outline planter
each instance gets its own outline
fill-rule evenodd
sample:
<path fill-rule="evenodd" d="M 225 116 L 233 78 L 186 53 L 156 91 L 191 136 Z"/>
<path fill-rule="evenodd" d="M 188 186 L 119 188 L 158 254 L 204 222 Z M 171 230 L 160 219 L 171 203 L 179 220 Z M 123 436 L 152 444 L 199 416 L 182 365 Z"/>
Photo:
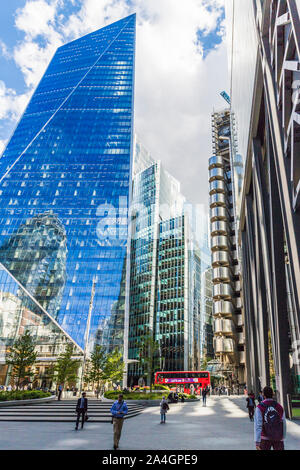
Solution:
<path fill-rule="evenodd" d="M 51 396 L 43 398 L 30 399 L 24 400 L 2 401 L 2 403 L 0 400 L 0 408 L 3 407 L 18 406 L 23 405 L 21 406 L 28 405 L 51 402 L 57 399 L 58 398 L 54 395 Z"/>
<path fill-rule="evenodd" d="M 146 407 L 150 407 L 159 406 L 161 401 L 162 400 L 142 400 L 144 399 L 136 400 L 130 400 L 129 398 L 127 401 L 125 397 L 124 402 L 125 400 L 128 405 L 133 404 L 138 404 L 142 405 Z M 196 399 L 186 400 L 185 400 L 184 404 L 187 403 L 194 402 L 198 402 L 201 400 L 197 398 Z M 103 401 L 105 401 L 113 403 L 116 400 L 114 400 L 103 398 Z M 178 404 L 182 403 L 179 400 Z"/>

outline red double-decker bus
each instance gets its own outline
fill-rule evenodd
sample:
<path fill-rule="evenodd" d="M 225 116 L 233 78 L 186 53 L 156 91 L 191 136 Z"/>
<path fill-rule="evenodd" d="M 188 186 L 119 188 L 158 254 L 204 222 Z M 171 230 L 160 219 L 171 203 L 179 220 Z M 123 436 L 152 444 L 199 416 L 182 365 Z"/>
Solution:
<path fill-rule="evenodd" d="M 166 386 L 179 385 L 191 385 L 193 384 L 195 388 L 204 388 L 210 385 L 210 373 L 207 371 L 181 371 L 167 372 L 155 372 L 155 384 L 168 385 Z"/>

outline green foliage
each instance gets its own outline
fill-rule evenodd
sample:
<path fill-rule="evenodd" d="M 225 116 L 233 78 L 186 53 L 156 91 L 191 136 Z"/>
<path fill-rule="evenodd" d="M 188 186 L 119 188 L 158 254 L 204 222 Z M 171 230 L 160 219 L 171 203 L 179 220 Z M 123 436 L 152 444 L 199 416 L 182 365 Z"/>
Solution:
<path fill-rule="evenodd" d="M 73 345 L 69 344 L 66 347 L 66 351 L 59 356 L 55 365 L 53 369 L 53 378 L 56 380 L 57 384 L 63 384 L 61 385 L 69 384 L 77 380 L 78 370 L 80 364 L 79 360 L 72 359 L 73 351 Z"/>
<path fill-rule="evenodd" d="M 208 356 L 204 356 L 201 362 L 201 366 L 200 366 L 203 371 L 207 370 L 208 363 L 213 359 L 214 358 L 212 358 Z"/>
<path fill-rule="evenodd" d="M 89 383 L 97 384 L 97 390 L 99 393 L 100 386 L 105 382 L 116 382 L 122 380 L 125 366 L 123 361 L 121 352 L 117 349 L 116 349 L 110 353 L 106 353 L 104 348 L 98 345 L 96 345 L 89 361 L 87 365 L 87 371 L 85 375 L 85 381 Z"/>
<path fill-rule="evenodd" d="M 105 380 L 105 375 L 104 371 L 107 360 L 107 355 L 103 347 L 96 344 L 90 359 L 87 364 L 87 367 L 84 379 L 86 382 L 96 384 L 97 390 L 97 396 L 98 398 L 101 383 Z"/>
<path fill-rule="evenodd" d="M 0 392 L 0 402 L 3 401 L 24 400 L 30 399 L 45 398 L 51 396 L 51 392 L 45 392 L 37 390 L 33 390 L 31 391 L 27 390 L 19 391 L 21 390 L 15 391 L 6 391 Z"/>
<path fill-rule="evenodd" d="M 166 385 L 154 384 L 154 387 L 153 385 L 154 390 L 163 390 L 170 391 L 169 387 L 165 386 Z"/>
<path fill-rule="evenodd" d="M 20 385 L 21 379 L 29 380 L 33 375 L 33 373 L 31 369 L 36 360 L 37 354 L 35 351 L 35 343 L 33 339 L 27 330 L 24 335 L 21 336 L 14 342 L 6 356 L 6 364 L 12 367 L 11 376 L 16 383 L 17 391 Z"/>
<path fill-rule="evenodd" d="M 154 393 L 132 392 L 126 393 L 122 392 L 123 396 L 125 400 L 161 400 L 163 395 L 160 393 Z M 116 400 L 117 400 L 120 393 L 120 392 L 113 391 L 109 391 L 104 393 L 105 398 Z"/>
<path fill-rule="evenodd" d="M 124 369 L 125 366 L 123 361 L 121 351 L 120 353 L 118 349 L 115 349 L 112 353 L 108 354 L 107 357 L 106 363 L 104 369 L 104 375 L 106 380 L 114 382 L 121 381 L 123 377 Z"/>
<path fill-rule="evenodd" d="M 155 392 L 150 393 L 136 392 L 122 392 L 122 394 L 125 400 L 161 400 L 163 395 L 165 394 Z M 121 392 L 115 391 L 108 391 L 104 393 L 104 397 L 108 399 L 117 400 L 120 393 Z M 190 395 L 184 394 L 185 399 L 188 401 L 188 400 L 197 398 L 196 395 Z M 165 395 L 167 398 L 167 393 Z"/>
<path fill-rule="evenodd" d="M 150 385 L 150 392 L 152 392 L 152 379 L 153 373 L 155 368 L 159 367 L 160 354 L 159 353 L 159 343 L 154 339 L 152 335 L 141 337 L 141 341 L 139 349 L 139 357 L 140 363 L 143 367 L 145 371 L 145 375 L 147 376 L 148 382 Z"/>

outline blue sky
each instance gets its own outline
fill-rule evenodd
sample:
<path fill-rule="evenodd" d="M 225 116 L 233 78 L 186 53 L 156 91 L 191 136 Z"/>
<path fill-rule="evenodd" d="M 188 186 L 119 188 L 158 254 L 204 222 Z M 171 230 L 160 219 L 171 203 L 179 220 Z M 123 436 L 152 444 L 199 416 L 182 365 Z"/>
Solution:
<path fill-rule="evenodd" d="M 200 148 L 206 148 L 208 153 L 210 143 L 209 114 L 214 106 L 221 107 L 225 105 L 217 94 L 227 87 L 227 75 L 226 52 L 224 37 L 224 15 L 223 0 L 152 0 L 11 0 L 1 2 L 0 29 L 0 153 L 52 56 L 59 45 L 101 27 L 133 12 L 137 12 L 136 114 L 136 127 L 146 146 L 161 158 L 171 172 L 177 177 L 182 173 L 182 152 L 188 153 L 192 165 Z M 193 173 L 186 170 L 187 176 L 182 185 L 191 195 L 196 194 L 196 181 L 190 182 Z M 172 133 L 173 127 L 177 128 L 176 137 Z M 221 76 L 217 78 L 220 66 L 222 70 Z"/>

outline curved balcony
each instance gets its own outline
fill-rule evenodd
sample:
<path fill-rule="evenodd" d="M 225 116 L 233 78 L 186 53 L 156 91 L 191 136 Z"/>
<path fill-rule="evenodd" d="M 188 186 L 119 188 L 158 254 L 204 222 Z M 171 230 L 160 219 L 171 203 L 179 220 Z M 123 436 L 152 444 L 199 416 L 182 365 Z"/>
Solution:
<path fill-rule="evenodd" d="M 231 280 L 231 272 L 229 268 L 227 267 L 219 267 L 213 269 L 212 277 L 212 281 L 215 282 L 230 282 Z"/>
<path fill-rule="evenodd" d="M 229 266 L 230 264 L 230 257 L 229 252 L 225 251 L 217 251 L 212 253 L 212 266 L 214 267 L 225 266 Z"/>
<path fill-rule="evenodd" d="M 234 308 L 233 304 L 229 301 L 225 301 L 221 300 L 220 301 L 214 302 L 213 305 L 213 316 L 219 316 L 221 315 L 227 317 L 232 317 L 234 313 Z"/>
<path fill-rule="evenodd" d="M 218 222 L 213 222 L 211 225 L 211 236 L 218 236 L 222 235 L 224 236 L 228 236 L 228 226 L 226 222 L 222 221 L 216 221 Z"/>
<path fill-rule="evenodd" d="M 244 326 L 244 324 L 243 315 L 241 314 L 237 314 L 236 316 L 236 320 L 237 326 Z"/>
<path fill-rule="evenodd" d="M 225 167 L 224 166 L 223 160 L 222 157 L 218 156 L 212 156 L 209 160 L 209 170 L 216 167 L 221 168 Z"/>
<path fill-rule="evenodd" d="M 231 300 L 233 297 L 233 292 L 232 288 L 230 284 L 216 284 L 214 285 L 213 286 L 213 298 L 216 300 Z"/>
<path fill-rule="evenodd" d="M 242 301 L 241 297 L 238 297 L 236 300 L 236 307 L 237 309 L 241 309 L 242 307 Z"/>
<path fill-rule="evenodd" d="M 220 193 L 216 193 L 210 197 L 210 208 L 219 207 L 226 207 L 226 199 L 225 195 Z"/>
<path fill-rule="evenodd" d="M 232 336 L 235 334 L 235 327 L 233 321 L 230 319 L 222 319 L 218 318 L 220 319 L 215 319 L 214 324 L 214 333 L 216 334 L 220 334 Z"/>
<path fill-rule="evenodd" d="M 218 236 L 216 237 L 212 237 L 211 242 L 211 250 L 214 251 L 223 250 L 227 250 L 229 249 L 229 245 L 227 237 L 223 236 Z"/>
<path fill-rule="evenodd" d="M 218 193 L 224 193 L 225 195 L 226 189 L 225 182 L 220 180 L 214 180 L 216 181 L 212 181 L 209 185 L 209 193 L 210 195 Z"/>
<path fill-rule="evenodd" d="M 213 169 L 209 170 L 209 182 L 211 182 L 217 180 L 224 180 L 224 172 L 222 168 L 211 168 Z"/>
<path fill-rule="evenodd" d="M 235 350 L 235 344 L 233 338 L 216 337 L 214 339 L 214 349 L 216 354 L 226 353 L 233 354 Z"/>
<path fill-rule="evenodd" d="M 218 207 L 211 209 L 210 216 L 211 223 L 219 220 L 227 221 L 227 212 L 225 208 L 221 207 Z"/>

